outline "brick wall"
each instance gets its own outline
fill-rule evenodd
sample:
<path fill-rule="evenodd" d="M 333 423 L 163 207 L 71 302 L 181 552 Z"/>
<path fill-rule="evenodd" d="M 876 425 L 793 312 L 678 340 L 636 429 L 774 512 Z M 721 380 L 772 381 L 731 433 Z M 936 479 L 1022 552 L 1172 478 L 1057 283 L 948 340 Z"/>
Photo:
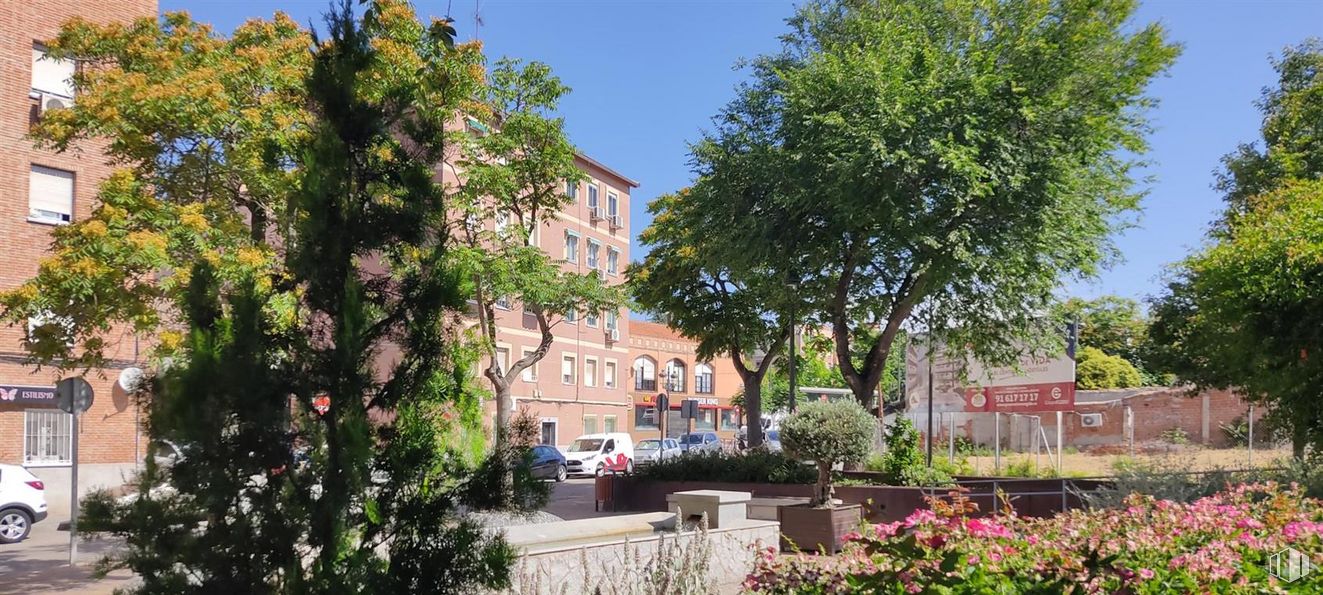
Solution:
<path fill-rule="evenodd" d="M 51 226 L 28 221 L 28 192 L 30 169 L 35 164 L 74 173 L 74 218 L 86 217 L 92 210 L 98 183 L 112 171 L 102 155 L 103 144 L 91 141 L 63 155 L 35 149 L 27 137 L 34 100 L 30 98 L 33 45 L 57 34 L 61 24 L 75 15 L 97 23 L 123 22 L 157 14 L 156 0 L 47 0 L 36 2 L 12 1 L 0 2 L 0 237 L 5 238 L 4 257 L 0 259 L 0 288 L 9 289 L 33 276 L 50 243 Z M 119 369 L 94 370 L 87 376 L 96 394 L 96 401 L 85 417 L 80 437 L 80 461 L 90 463 L 119 463 L 136 461 L 137 408 L 127 396 L 113 387 Z M 53 385 L 55 377 L 49 369 L 38 372 L 23 363 L 24 355 L 20 342 L 26 329 L 0 326 L 0 385 Z M 0 463 L 22 462 L 24 406 L 0 405 Z M 121 334 L 108 338 L 112 345 L 107 354 L 116 359 L 131 360 L 135 352 L 132 336 Z"/>

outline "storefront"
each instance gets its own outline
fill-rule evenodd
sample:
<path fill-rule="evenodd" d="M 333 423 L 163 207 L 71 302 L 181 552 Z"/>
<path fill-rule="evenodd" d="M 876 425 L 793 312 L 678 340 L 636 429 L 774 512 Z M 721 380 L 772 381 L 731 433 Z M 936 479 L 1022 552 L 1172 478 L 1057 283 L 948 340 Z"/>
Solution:
<path fill-rule="evenodd" d="M 716 432 L 724 439 L 733 439 L 739 427 L 740 414 L 739 409 L 718 398 L 710 397 L 680 397 L 670 399 L 666 420 L 666 434 L 670 437 L 677 437 L 689 431 L 690 421 L 681 416 L 681 401 L 687 398 L 699 401 L 699 416 L 692 421 L 692 430 L 696 432 Z M 634 422 L 633 427 L 635 440 L 657 436 L 655 432 L 660 431 L 660 419 L 657 404 L 657 395 L 647 395 L 637 398 L 634 404 Z"/>

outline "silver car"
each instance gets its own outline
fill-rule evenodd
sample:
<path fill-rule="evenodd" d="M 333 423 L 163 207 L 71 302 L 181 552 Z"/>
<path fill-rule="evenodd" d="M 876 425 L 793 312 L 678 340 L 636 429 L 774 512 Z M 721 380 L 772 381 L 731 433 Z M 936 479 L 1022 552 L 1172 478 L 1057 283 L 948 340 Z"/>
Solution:
<path fill-rule="evenodd" d="M 642 440 L 635 444 L 635 456 L 636 466 L 643 467 L 662 460 L 670 459 L 680 456 L 682 451 L 678 442 L 672 438 L 663 439 L 648 439 Z"/>
<path fill-rule="evenodd" d="M 721 452 L 722 448 L 719 436 L 713 432 L 695 432 L 680 436 L 679 440 L 680 448 L 687 453 Z"/>

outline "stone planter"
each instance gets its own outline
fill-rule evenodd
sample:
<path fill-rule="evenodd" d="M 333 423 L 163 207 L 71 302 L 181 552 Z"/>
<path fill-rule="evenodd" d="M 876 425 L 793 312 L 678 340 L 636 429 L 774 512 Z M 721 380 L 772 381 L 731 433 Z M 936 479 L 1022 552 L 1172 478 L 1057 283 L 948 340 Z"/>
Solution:
<path fill-rule="evenodd" d="M 778 508 L 778 519 L 782 536 L 781 547 L 783 551 L 792 551 L 796 548 L 805 551 L 816 551 L 820 553 L 833 554 L 839 551 L 845 534 L 857 530 L 862 518 L 862 508 L 858 504 L 837 506 L 830 508 L 817 508 L 806 505 L 783 506 Z"/>

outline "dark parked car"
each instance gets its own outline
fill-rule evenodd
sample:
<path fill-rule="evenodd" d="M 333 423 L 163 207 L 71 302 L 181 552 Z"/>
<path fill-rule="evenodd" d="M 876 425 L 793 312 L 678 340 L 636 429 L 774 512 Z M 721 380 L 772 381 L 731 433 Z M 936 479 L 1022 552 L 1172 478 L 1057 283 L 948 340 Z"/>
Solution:
<path fill-rule="evenodd" d="M 564 481 L 567 476 L 566 459 L 555 447 L 547 445 L 540 445 L 533 448 L 532 452 L 531 471 L 534 478 L 543 479 L 553 479 L 558 482 Z"/>

